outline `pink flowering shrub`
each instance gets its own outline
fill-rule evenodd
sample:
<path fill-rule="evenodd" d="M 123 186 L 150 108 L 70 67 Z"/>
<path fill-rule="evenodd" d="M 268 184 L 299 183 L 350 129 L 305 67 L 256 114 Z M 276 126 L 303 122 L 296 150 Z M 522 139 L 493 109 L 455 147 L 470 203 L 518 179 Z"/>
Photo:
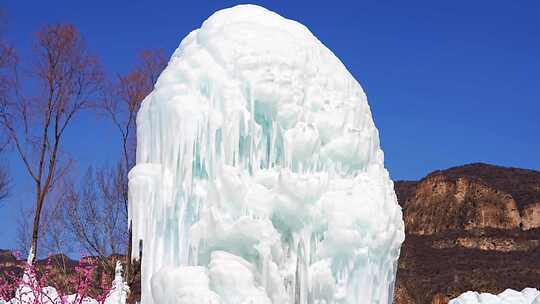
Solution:
<path fill-rule="evenodd" d="M 75 292 L 69 295 L 63 293 L 61 288 L 54 278 L 54 268 L 50 256 L 45 265 L 39 269 L 33 264 L 26 264 L 23 275 L 13 273 L 5 273 L 0 279 L 0 303 L 7 302 L 11 304 L 103 304 L 105 301 L 110 291 L 110 285 L 105 280 L 101 280 L 99 288 L 102 292 L 94 299 L 90 297 L 92 289 L 95 289 L 93 278 L 98 265 L 94 259 L 81 259 L 75 268 L 73 275 L 68 276 L 67 283 Z"/>

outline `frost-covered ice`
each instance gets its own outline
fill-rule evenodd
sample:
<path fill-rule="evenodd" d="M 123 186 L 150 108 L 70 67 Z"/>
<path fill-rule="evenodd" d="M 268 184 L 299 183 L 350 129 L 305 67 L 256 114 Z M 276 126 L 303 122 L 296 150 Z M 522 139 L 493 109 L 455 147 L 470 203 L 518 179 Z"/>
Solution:
<path fill-rule="evenodd" d="M 302 25 L 258 6 L 244 5 L 217 12 L 183 40 L 155 85 L 155 89 L 143 102 L 137 118 L 137 164 L 129 174 L 130 216 L 133 226 L 133 256 L 142 251 L 142 304 L 186 303 L 255 304 L 391 303 L 397 262 L 404 233 L 402 216 L 379 144 L 379 139 L 364 92 L 339 59 Z"/>
<path fill-rule="evenodd" d="M 449 301 L 449 304 L 540 304 L 540 291 L 536 289 L 532 288 L 524 288 L 521 292 L 511 289 L 507 289 L 501 293 L 497 295 L 486 293 L 481 293 L 470 291 L 464 293 L 458 297 L 454 299 Z"/>
<path fill-rule="evenodd" d="M 130 290 L 128 284 L 124 280 L 122 275 L 123 269 L 121 263 L 117 260 L 115 271 L 115 277 L 112 283 L 112 287 L 104 303 L 105 304 L 123 304 L 127 303 L 128 294 Z"/>

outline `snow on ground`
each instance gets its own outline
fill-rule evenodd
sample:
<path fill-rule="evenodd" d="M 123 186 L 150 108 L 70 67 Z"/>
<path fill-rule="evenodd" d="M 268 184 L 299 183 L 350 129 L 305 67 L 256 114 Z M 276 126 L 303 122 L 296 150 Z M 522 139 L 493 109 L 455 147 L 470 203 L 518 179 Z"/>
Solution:
<path fill-rule="evenodd" d="M 540 304 L 540 291 L 536 289 L 532 288 L 524 288 L 521 292 L 511 289 L 507 289 L 501 293 L 497 295 L 486 293 L 481 293 L 470 291 L 464 293 L 458 297 L 449 301 L 449 304 Z"/>

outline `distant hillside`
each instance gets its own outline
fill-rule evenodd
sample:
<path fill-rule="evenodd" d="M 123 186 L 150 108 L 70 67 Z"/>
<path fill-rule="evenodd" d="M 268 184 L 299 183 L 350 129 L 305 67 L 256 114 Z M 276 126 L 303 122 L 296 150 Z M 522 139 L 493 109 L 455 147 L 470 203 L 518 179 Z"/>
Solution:
<path fill-rule="evenodd" d="M 407 235 L 402 251 L 398 276 L 396 303 L 443 303 L 467 290 L 489 291 L 496 294 L 507 288 L 521 289 L 525 287 L 540 287 L 540 171 L 502 167 L 478 163 L 431 172 L 419 181 L 399 181 L 394 184 L 400 205 L 403 207 Z"/>

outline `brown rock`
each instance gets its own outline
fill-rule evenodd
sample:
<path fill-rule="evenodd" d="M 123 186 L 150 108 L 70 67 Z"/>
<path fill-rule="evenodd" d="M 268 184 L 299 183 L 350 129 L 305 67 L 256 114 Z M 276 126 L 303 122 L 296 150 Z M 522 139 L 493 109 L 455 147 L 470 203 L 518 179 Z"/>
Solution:
<path fill-rule="evenodd" d="M 444 294 L 438 293 L 433 298 L 431 303 L 434 304 L 447 304 L 449 302 L 450 298 Z"/>
<path fill-rule="evenodd" d="M 530 204 L 524 207 L 521 213 L 522 213 L 521 220 L 522 218 L 522 229 L 525 230 L 529 230 L 537 228 L 540 228 L 540 200 L 539 202 L 532 204 Z"/>
<path fill-rule="evenodd" d="M 492 228 L 497 229 L 516 229 L 520 227 L 521 219 L 516 202 L 510 195 L 499 190 L 492 188 L 480 180 L 467 177 L 451 178 L 442 174 L 437 174 L 426 178 L 417 185 L 415 193 L 406 204 L 404 215 L 407 233 L 426 235 L 454 230 L 468 230 Z"/>
<path fill-rule="evenodd" d="M 426 304 L 445 303 L 469 289 L 482 292 L 499 293 L 508 288 L 520 290 L 526 287 L 540 288 L 540 171 L 500 167 L 484 164 L 472 164 L 431 173 L 419 181 L 395 182 L 395 189 L 400 204 L 403 208 L 406 228 L 406 239 L 401 251 L 395 297 L 395 304 L 410 303 Z"/>

